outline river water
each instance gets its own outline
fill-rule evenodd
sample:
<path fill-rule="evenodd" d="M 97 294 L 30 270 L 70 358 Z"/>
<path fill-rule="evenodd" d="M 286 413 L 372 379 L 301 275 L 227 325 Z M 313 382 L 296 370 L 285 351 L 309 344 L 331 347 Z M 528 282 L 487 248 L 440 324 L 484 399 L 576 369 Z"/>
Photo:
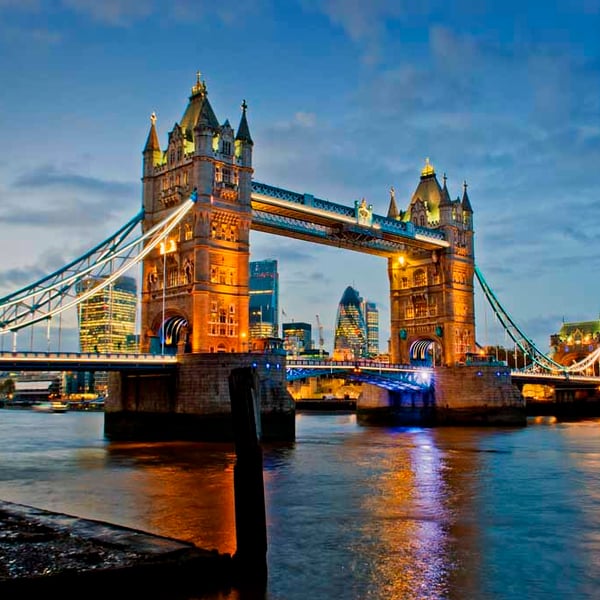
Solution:
<path fill-rule="evenodd" d="M 511 429 L 481 428 L 388 428 L 359 426 L 353 414 L 298 414 L 296 443 L 264 447 L 264 474 L 268 535 L 268 600 L 372 599 L 417 600 L 551 600 L 600 598 L 600 419 L 567 424 L 530 421 L 527 427 Z M 0 499 L 122 525 L 193 542 L 204 548 L 235 552 L 233 489 L 234 448 L 227 444 L 179 443 L 111 443 L 103 438 L 103 413 L 72 412 L 56 414 L 0 409 Z M 241 598 L 234 591 L 214 597 L 225 600 Z"/>

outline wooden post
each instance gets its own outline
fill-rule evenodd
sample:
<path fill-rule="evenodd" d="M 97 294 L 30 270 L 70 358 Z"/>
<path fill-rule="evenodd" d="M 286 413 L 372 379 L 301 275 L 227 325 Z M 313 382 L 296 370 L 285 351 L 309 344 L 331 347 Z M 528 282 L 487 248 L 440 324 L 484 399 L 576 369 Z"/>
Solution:
<path fill-rule="evenodd" d="M 234 467 L 234 490 L 236 537 L 237 548 L 233 558 L 242 584 L 266 585 L 267 577 L 267 541 L 262 452 L 259 441 L 260 421 L 260 411 L 258 401 L 259 383 L 255 368 L 250 367 L 233 368 L 229 376 L 229 387 L 236 457 L 236 463 Z"/>

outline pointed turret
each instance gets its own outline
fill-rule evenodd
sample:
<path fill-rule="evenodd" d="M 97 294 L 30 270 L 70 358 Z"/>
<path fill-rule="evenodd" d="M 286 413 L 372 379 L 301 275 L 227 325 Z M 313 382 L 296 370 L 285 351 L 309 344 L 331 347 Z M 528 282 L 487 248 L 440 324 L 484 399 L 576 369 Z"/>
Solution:
<path fill-rule="evenodd" d="M 399 218 L 399 212 L 396 204 L 395 197 L 395 191 L 393 185 L 390 189 L 390 201 L 387 216 L 388 218 L 397 219 Z"/>
<path fill-rule="evenodd" d="M 242 108 L 242 114 L 236 137 L 236 141 L 245 142 L 253 146 L 252 138 L 251 138 L 246 116 L 247 104 L 244 99 L 241 106 Z"/>
<path fill-rule="evenodd" d="M 444 172 L 443 179 L 443 184 L 441 197 L 440 202 L 440 207 L 447 206 L 451 206 L 452 202 L 447 188 L 447 177 Z"/>
<path fill-rule="evenodd" d="M 156 114 L 153 112 L 150 118 L 151 122 L 151 125 L 147 140 L 143 151 L 144 153 L 149 152 L 160 151 L 160 146 L 158 137 L 155 126 L 156 120 Z"/>
<path fill-rule="evenodd" d="M 464 189 L 462 201 L 462 208 L 464 212 L 468 212 L 472 214 L 473 214 L 473 212 L 469 198 L 467 192 L 467 188 L 468 186 L 466 181 L 464 181 L 463 185 Z"/>

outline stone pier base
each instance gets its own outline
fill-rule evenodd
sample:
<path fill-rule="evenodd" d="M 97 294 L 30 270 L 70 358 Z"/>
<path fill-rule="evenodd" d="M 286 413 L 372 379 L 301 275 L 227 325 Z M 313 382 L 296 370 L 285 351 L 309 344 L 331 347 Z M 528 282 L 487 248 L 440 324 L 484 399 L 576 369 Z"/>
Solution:
<path fill-rule="evenodd" d="M 526 425 L 526 413 L 525 402 L 520 392 L 511 382 L 510 370 L 503 365 L 465 366 L 436 367 L 433 377 L 433 387 L 430 391 L 416 392 L 412 391 L 394 392 L 371 385 L 364 385 L 362 394 L 357 403 L 357 419 L 359 423 L 375 423 L 400 426 L 491 425 L 521 426 Z"/>
<path fill-rule="evenodd" d="M 137 441 L 165 440 L 233 441 L 229 390 L 229 374 L 233 368 L 253 366 L 259 378 L 259 393 L 261 440 L 295 440 L 295 403 L 286 388 L 285 356 L 265 354 L 182 354 L 179 358 L 176 371 L 172 373 L 143 374 L 111 373 L 109 381 L 109 393 L 105 405 L 104 433 L 108 439 Z"/>

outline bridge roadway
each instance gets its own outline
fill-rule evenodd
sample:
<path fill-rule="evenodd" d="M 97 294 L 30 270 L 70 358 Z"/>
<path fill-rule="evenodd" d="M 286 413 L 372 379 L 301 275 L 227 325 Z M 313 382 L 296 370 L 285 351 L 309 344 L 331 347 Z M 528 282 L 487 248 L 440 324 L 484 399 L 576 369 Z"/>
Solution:
<path fill-rule="evenodd" d="M 0 371 L 128 371 L 161 370 L 170 371 L 175 369 L 177 364 L 177 355 L 163 354 L 118 353 L 34 352 L 0 352 Z M 297 379 L 328 374 L 347 374 L 356 379 L 391 389 L 423 389 L 431 386 L 431 378 L 435 371 L 434 367 L 394 364 L 364 360 L 342 361 L 303 359 L 288 357 L 286 361 L 287 380 L 292 381 Z M 562 384 L 561 387 L 586 388 L 600 387 L 600 376 L 531 372 L 512 370 L 511 380 L 517 385 L 527 383 L 553 385 Z"/>

